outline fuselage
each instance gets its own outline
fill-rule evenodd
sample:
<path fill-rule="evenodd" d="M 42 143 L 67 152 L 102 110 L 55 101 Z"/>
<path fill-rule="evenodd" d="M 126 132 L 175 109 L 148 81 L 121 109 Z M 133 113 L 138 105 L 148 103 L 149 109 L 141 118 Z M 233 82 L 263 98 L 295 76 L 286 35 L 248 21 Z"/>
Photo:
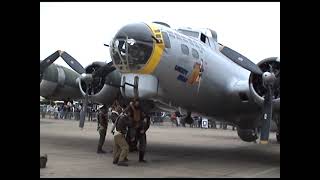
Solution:
<path fill-rule="evenodd" d="M 154 75 L 158 80 L 158 94 L 153 99 L 172 106 L 181 107 L 188 111 L 197 112 L 207 116 L 222 117 L 229 117 L 238 116 L 242 114 L 252 114 L 259 113 L 259 108 L 250 98 L 248 81 L 250 72 L 240 67 L 225 56 L 219 50 L 219 44 L 215 41 L 209 41 L 205 43 L 195 38 L 187 36 L 173 29 L 157 24 L 147 24 L 151 32 L 151 36 L 158 38 L 159 42 L 153 44 L 153 49 L 149 59 L 146 62 L 143 68 L 138 69 L 141 66 L 133 66 L 139 70 L 133 70 L 125 66 L 121 67 L 123 73 L 138 73 Z M 241 100 L 238 93 L 234 93 L 234 89 L 238 89 L 244 93 L 248 97 L 247 101 Z M 130 41 L 139 42 L 133 40 L 134 36 Z M 120 37 L 119 32 L 116 37 Z M 130 34 L 127 38 L 130 39 Z M 145 26 L 140 24 L 138 26 Z M 126 49 L 130 53 L 130 50 Z"/>
<path fill-rule="evenodd" d="M 248 80 L 250 72 L 240 67 L 219 52 L 219 45 L 216 41 L 211 47 L 199 40 L 184 35 L 174 30 L 163 27 L 163 31 L 169 33 L 171 48 L 166 48 L 157 67 L 153 73 L 159 80 L 159 85 L 162 91 L 160 95 L 162 100 L 169 104 L 173 99 L 175 104 L 186 109 L 213 116 L 222 116 L 242 113 L 246 113 L 245 109 L 256 111 L 258 108 L 251 108 L 258 106 L 251 102 L 242 102 L 238 95 L 239 94 L 233 94 L 233 89 L 237 87 L 243 89 L 245 93 L 249 93 L 249 85 Z M 196 69 L 199 64 L 202 65 L 202 76 L 193 82 L 192 83 L 193 74 L 196 74 Z M 187 46 L 189 50 L 188 54 L 182 52 L 182 46 Z M 197 56 L 193 56 L 192 51 L 198 52 L 199 58 Z M 182 38 L 177 38 L 178 35 Z M 184 69 L 179 71 L 180 68 Z"/>

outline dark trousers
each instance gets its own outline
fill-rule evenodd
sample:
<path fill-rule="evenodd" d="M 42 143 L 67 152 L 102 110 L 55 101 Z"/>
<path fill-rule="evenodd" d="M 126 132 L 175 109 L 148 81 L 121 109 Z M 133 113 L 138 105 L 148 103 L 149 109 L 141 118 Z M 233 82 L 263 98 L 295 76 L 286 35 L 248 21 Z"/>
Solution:
<path fill-rule="evenodd" d="M 128 131 L 126 136 L 126 140 L 129 146 L 129 151 L 131 152 L 136 150 L 137 148 L 137 133 L 135 128 L 128 128 Z"/>
<path fill-rule="evenodd" d="M 100 138 L 99 139 L 98 146 L 98 150 L 102 150 L 102 146 L 104 145 L 107 129 L 108 128 L 100 127 L 99 130 Z"/>
<path fill-rule="evenodd" d="M 146 148 L 147 142 L 146 135 L 145 131 L 144 133 L 140 133 L 140 131 L 137 136 L 137 139 L 139 143 L 139 161 L 143 161 L 144 160 L 145 150 L 146 152 Z"/>
<path fill-rule="evenodd" d="M 92 121 L 92 113 L 89 113 L 88 117 L 88 121 Z"/>
<path fill-rule="evenodd" d="M 137 138 L 139 145 L 139 153 L 140 151 L 145 152 L 146 148 L 147 141 L 146 137 L 146 133 L 139 133 Z"/>

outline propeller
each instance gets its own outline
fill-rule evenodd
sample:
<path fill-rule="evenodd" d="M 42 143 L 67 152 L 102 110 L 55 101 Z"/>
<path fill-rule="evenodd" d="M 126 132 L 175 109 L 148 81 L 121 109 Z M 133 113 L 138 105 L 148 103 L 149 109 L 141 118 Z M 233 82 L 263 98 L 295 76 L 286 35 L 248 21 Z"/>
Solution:
<path fill-rule="evenodd" d="M 244 56 L 226 46 L 223 46 L 221 50 L 220 49 L 221 53 L 228 57 L 231 60 L 238 65 L 251 72 L 262 76 L 262 81 L 263 85 L 266 89 L 266 91 L 264 99 L 263 108 L 262 112 L 263 112 L 262 124 L 260 138 L 260 143 L 263 144 L 267 144 L 268 142 L 270 129 L 270 125 L 272 117 L 272 102 L 274 98 L 274 88 L 278 88 L 280 85 L 280 72 L 275 72 L 270 64 L 269 69 L 270 73 L 269 71 L 263 72 L 259 67 L 259 66 L 254 63 Z"/>
<path fill-rule="evenodd" d="M 95 71 L 91 74 L 87 74 L 85 70 L 79 62 L 74 58 L 66 52 L 63 52 L 61 55 L 62 59 L 64 59 L 72 69 L 81 74 L 80 79 L 84 81 L 86 85 L 86 89 L 84 105 L 80 113 L 80 116 L 79 127 L 82 128 L 84 127 L 85 117 L 85 116 L 87 112 L 87 108 L 89 97 L 88 97 L 90 86 L 91 88 L 91 89 L 96 85 L 97 79 L 99 83 L 99 78 L 103 78 L 116 69 L 116 68 L 112 66 L 112 62 L 109 63 L 101 67 Z"/>
<path fill-rule="evenodd" d="M 58 50 L 49 56 L 44 60 L 40 62 L 40 81 L 41 81 L 43 74 L 44 71 L 57 59 L 61 56 L 64 61 L 74 70 L 80 74 L 86 73 L 85 72 L 85 70 L 79 62 L 77 61 L 71 56 L 67 53 L 63 51 L 59 50 Z"/>
<path fill-rule="evenodd" d="M 85 117 L 87 112 L 88 96 L 88 85 L 87 85 L 85 97 L 85 100 L 82 108 L 80 114 L 79 126 L 82 130 L 83 129 L 85 120 Z"/>
<path fill-rule="evenodd" d="M 89 88 L 94 86 L 95 79 L 103 78 L 116 69 L 116 68 L 112 66 L 112 62 L 109 63 L 101 67 L 95 71 L 91 74 L 86 74 L 86 71 L 80 63 L 74 58 L 69 54 L 67 52 L 58 50 L 52 54 L 44 60 L 40 62 L 40 83 L 44 72 L 56 59 L 60 57 L 75 71 L 80 74 L 81 74 L 80 79 L 81 80 L 83 80 L 86 84 L 86 89 L 84 105 L 80 113 L 80 118 L 79 127 L 82 128 L 84 127 L 85 116 L 87 111 L 88 98 Z"/>
<path fill-rule="evenodd" d="M 263 73 L 259 67 L 254 63 L 244 56 L 237 52 L 226 46 L 223 46 L 221 53 L 222 53 L 235 63 L 247 70 L 256 74 L 260 75 L 264 74 Z"/>
<path fill-rule="evenodd" d="M 81 64 L 70 55 L 66 52 L 63 51 L 61 54 L 62 59 L 75 71 L 80 74 L 86 73 L 85 72 L 85 70 Z"/>
<path fill-rule="evenodd" d="M 260 141 L 261 144 L 267 144 L 268 142 L 269 137 L 270 125 L 272 117 L 272 108 L 273 92 L 272 87 L 271 85 L 267 85 L 267 90 L 266 94 L 264 98 L 263 113 L 263 118 L 261 130 Z"/>
<path fill-rule="evenodd" d="M 273 73 L 272 66 L 270 69 L 271 72 L 264 72 L 262 76 L 263 81 L 263 85 L 266 89 L 265 98 L 264 96 L 263 113 L 263 117 L 261 130 L 260 141 L 261 144 L 266 144 L 268 143 L 270 128 L 270 126 L 272 118 L 272 102 L 274 98 L 274 93 L 273 89 L 276 83 L 275 83 L 277 79 L 276 78 L 275 74 Z"/>
<path fill-rule="evenodd" d="M 68 53 L 63 51 L 61 54 L 61 58 L 75 71 L 80 74 L 81 74 L 80 79 L 81 80 L 82 80 L 86 83 L 86 87 L 85 100 L 82 108 L 80 114 L 79 127 L 82 129 L 84 126 L 85 117 L 87 112 L 88 96 L 89 91 L 89 87 L 93 79 L 91 74 L 86 74 L 86 72 L 82 65 L 74 58 L 69 54 Z"/>
<path fill-rule="evenodd" d="M 92 73 L 92 76 L 95 77 L 104 77 L 108 75 L 110 73 L 116 69 L 114 66 L 111 65 L 114 63 L 110 62 L 105 65 L 101 67 Z"/>

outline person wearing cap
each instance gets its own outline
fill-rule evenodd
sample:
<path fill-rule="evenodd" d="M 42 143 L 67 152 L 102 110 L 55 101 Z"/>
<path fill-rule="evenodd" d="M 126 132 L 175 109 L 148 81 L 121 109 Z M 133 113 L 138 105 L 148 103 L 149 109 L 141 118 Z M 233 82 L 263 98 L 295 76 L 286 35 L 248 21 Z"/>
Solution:
<path fill-rule="evenodd" d="M 125 134 L 127 133 L 127 129 L 131 127 L 132 125 L 132 117 L 131 113 L 132 113 L 129 109 L 130 107 L 128 106 L 119 116 L 116 120 L 115 124 L 115 128 L 116 130 L 114 134 L 113 153 L 113 164 L 117 164 L 119 166 L 128 166 L 126 159 L 128 155 L 129 150 L 129 146 L 125 138 Z"/>
<path fill-rule="evenodd" d="M 109 114 L 108 116 L 112 123 L 114 124 L 116 120 L 122 111 L 122 107 L 119 105 L 118 105 L 114 107 L 109 110 Z"/>
<path fill-rule="evenodd" d="M 112 135 L 114 135 L 115 123 L 117 119 L 123 110 L 121 106 L 120 105 L 117 105 L 110 107 L 108 113 L 108 119 L 111 120 L 112 125 L 111 127 L 111 131 L 110 131 Z M 113 150 L 109 151 L 112 152 L 113 152 Z"/>
<path fill-rule="evenodd" d="M 105 105 L 99 109 L 98 120 L 98 126 L 97 130 L 99 131 L 99 135 L 100 135 L 98 144 L 97 153 L 106 153 L 102 148 L 102 147 L 104 144 L 107 131 L 108 125 L 107 108 Z"/>

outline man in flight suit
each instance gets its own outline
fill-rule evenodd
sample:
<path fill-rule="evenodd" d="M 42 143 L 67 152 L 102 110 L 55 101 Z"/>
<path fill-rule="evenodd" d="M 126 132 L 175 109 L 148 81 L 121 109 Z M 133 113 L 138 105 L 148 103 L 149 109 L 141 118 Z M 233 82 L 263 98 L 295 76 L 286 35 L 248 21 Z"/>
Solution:
<path fill-rule="evenodd" d="M 100 136 L 98 144 L 97 153 L 106 153 L 102 148 L 103 144 L 104 144 L 107 131 L 108 123 L 107 112 L 107 108 L 104 104 L 104 106 L 100 108 L 98 116 L 98 126 L 97 130 L 99 131 Z"/>
<path fill-rule="evenodd" d="M 113 105 L 108 113 L 108 119 L 111 120 L 112 123 L 111 132 L 114 136 L 115 123 L 117 119 L 122 111 L 122 107 L 119 105 L 115 105 L 114 107 Z M 113 150 L 110 151 L 113 152 Z"/>
<path fill-rule="evenodd" d="M 127 110 L 129 110 L 129 105 L 124 111 L 124 112 L 120 114 L 115 123 L 115 126 L 116 130 L 114 138 L 113 155 L 113 164 L 117 164 L 119 166 L 128 166 L 128 165 L 125 160 L 125 159 L 128 155 L 129 150 L 129 146 L 125 138 L 125 134 L 127 133 L 127 129 L 131 126 L 132 122 L 131 112 Z"/>

